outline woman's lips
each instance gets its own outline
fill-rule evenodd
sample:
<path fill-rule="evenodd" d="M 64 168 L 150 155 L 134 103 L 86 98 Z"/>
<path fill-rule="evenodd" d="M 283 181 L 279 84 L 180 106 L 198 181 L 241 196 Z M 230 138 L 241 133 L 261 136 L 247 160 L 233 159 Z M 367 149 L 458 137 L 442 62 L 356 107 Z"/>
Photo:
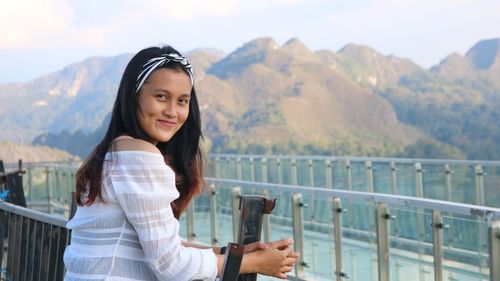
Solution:
<path fill-rule="evenodd" d="M 175 126 L 176 124 L 175 122 L 164 120 L 158 120 L 158 121 L 160 124 L 161 125 L 164 127 L 171 128 Z"/>

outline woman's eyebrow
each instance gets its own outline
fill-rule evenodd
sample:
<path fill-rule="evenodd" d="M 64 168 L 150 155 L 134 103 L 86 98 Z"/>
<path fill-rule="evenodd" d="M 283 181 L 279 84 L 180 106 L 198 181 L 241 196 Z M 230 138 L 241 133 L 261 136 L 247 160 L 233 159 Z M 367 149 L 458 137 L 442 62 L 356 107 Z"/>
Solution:
<path fill-rule="evenodd" d="M 172 92 L 168 91 L 170 90 L 159 88 L 155 89 L 154 88 L 154 92 L 158 92 L 163 93 L 170 95 L 172 95 Z M 179 96 L 182 98 L 187 98 L 185 97 L 190 98 L 191 96 L 191 94 L 183 94 Z"/>

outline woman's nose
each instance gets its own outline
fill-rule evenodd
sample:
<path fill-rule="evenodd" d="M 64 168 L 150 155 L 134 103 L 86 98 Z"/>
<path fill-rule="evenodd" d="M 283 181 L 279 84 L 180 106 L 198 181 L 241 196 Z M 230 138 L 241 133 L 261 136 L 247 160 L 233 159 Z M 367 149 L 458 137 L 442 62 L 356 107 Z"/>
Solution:
<path fill-rule="evenodd" d="M 167 104 L 166 102 L 165 108 L 163 110 L 163 114 L 169 117 L 176 117 L 176 112 L 177 112 L 176 108 L 176 104 L 173 102 L 168 102 Z"/>

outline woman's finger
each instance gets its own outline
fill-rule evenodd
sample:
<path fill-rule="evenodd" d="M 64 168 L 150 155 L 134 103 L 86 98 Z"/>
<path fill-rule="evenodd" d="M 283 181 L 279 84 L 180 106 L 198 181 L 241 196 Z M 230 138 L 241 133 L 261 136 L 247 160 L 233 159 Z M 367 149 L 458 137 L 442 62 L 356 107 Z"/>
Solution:
<path fill-rule="evenodd" d="M 280 271 L 284 273 L 285 272 L 290 272 L 292 271 L 292 267 L 290 266 L 284 266 L 282 267 L 281 267 Z"/>
<path fill-rule="evenodd" d="M 293 240 L 291 238 L 287 238 L 285 239 L 279 240 L 272 242 L 271 241 L 268 245 L 273 248 L 276 248 L 281 250 L 287 247 L 292 244 L 293 244 Z"/>
<path fill-rule="evenodd" d="M 279 273 L 275 276 L 278 278 L 283 279 L 287 279 L 287 275 L 285 273 L 281 272 L 282 273 Z"/>
<path fill-rule="evenodd" d="M 289 253 L 288 257 L 295 258 L 299 257 L 300 255 L 300 253 L 298 252 L 293 252 Z"/>
<path fill-rule="evenodd" d="M 258 241 L 249 244 L 245 246 L 245 253 L 249 253 L 254 251 L 259 250 L 267 249 L 268 247 L 269 246 L 260 241 Z"/>
<path fill-rule="evenodd" d="M 291 266 L 295 264 L 296 260 L 296 258 L 292 258 L 288 257 L 283 261 L 282 265 L 283 264 L 287 266 Z"/>

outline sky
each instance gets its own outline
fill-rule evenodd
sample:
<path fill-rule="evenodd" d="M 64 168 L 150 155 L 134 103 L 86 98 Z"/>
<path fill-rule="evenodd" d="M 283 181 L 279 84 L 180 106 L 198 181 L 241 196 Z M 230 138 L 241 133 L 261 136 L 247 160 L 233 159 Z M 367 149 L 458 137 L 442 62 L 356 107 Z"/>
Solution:
<path fill-rule="evenodd" d="M 367 45 L 384 54 L 407 58 L 426 68 L 436 64 L 454 51 L 464 55 L 477 41 L 500 37 L 500 0 L 289 0 L 72 0 L 0 0 L 0 83 L 15 82 L 25 82 L 62 69 L 66 66 L 93 56 L 113 56 L 125 53 L 134 53 L 145 47 L 167 43 L 184 52 L 199 48 L 216 48 L 228 53 L 248 42 L 259 37 L 272 37 L 280 45 L 292 38 L 298 38 L 311 50 L 329 49 L 336 52 L 348 43 Z"/>

